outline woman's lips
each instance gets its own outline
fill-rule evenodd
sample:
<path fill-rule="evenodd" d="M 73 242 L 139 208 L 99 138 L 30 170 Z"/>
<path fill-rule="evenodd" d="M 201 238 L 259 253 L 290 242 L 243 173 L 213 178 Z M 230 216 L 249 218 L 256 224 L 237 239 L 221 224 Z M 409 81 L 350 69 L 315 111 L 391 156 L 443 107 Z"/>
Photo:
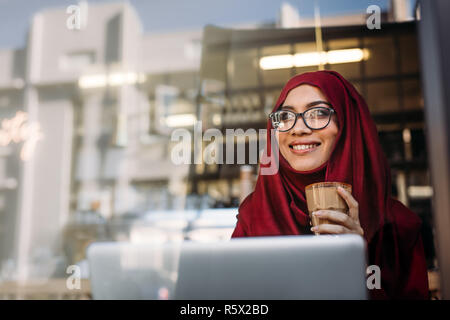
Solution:
<path fill-rule="evenodd" d="M 320 145 L 320 143 L 313 143 L 315 144 L 303 145 L 289 145 L 289 148 L 291 152 L 297 155 L 302 155 L 310 153 L 315 151 Z"/>

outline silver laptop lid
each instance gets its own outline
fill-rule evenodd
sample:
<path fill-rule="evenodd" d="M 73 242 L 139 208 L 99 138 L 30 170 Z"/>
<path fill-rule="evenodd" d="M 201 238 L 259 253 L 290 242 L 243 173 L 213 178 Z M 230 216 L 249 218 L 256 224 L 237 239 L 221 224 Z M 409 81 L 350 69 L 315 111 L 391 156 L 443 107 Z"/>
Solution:
<path fill-rule="evenodd" d="M 184 243 L 181 254 L 178 279 L 175 295 L 177 299 L 280 299 L 367 299 L 367 293 L 365 276 L 366 270 L 365 242 L 362 237 L 355 235 L 324 236 L 293 236 L 234 239 L 231 241 L 212 244 Z"/>

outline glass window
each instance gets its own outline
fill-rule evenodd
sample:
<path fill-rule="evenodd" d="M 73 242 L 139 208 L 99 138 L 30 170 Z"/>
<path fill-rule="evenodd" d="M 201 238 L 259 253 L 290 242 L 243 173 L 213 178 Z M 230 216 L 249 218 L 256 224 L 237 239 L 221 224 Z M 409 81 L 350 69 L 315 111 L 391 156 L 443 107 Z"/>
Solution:
<path fill-rule="evenodd" d="M 181 88 L 186 90 L 191 89 L 197 89 L 198 84 L 197 81 L 198 76 L 197 72 L 178 72 L 175 74 L 171 74 L 168 78 L 168 84 L 175 87 Z"/>
<path fill-rule="evenodd" d="M 282 87 L 280 87 L 279 90 L 269 90 L 271 91 L 266 90 L 265 93 L 265 98 L 264 111 L 267 117 L 270 114 L 275 106 L 275 105 L 280 94 L 281 93 Z"/>
<path fill-rule="evenodd" d="M 68 53 L 60 57 L 59 62 L 59 67 L 64 71 L 75 71 L 82 70 L 88 66 L 93 64 L 96 60 L 96 56 L 94 51 L 84 51 L 80 52 L 74 52 Z"/>
<path fill-rule="evenodd" d="M 413 159 L 421 160 L 422 161 L 426 161 L 427 159 L 427 145 L 426 140 L 425 133 L 423 129 L 415 129 L 410 131 L 411 132 L 412 155 Z"/>
<path fill-rule="evenodd" d="M 356 62 L 340 63 L 327 65 L 327 69 L 336 71 L 338 72 L 348 79 L 357 78 L 361 78 L 361 62 L 358 61 Z M 345 38 L 343 39 L 337 39 L 328 41 L 327 45 L 328 47 L 328 51 L 340 50 L 351 49 L 360 49 L 360 44 L 358 38 Z"/>
<path fill-rule="evenodd" d="M 233 50 L 230 55 L 228 72 L 230 81 L 230 88 L 250 88 L 258 86 L 258 72 L 257 49 L 247 49 L 245 50 Z"/>
<path fill-rule="evenodd" d="M 231 97 L 232 110 L 231 113 L 235 123 L 248 122 L 254 122 L 258 120 L 261 115 L 261 105 L 260 96 L 255 92 L 253 93 L 248 93 L 236 94 Z"/>
<path fill-rule="evenodd" d="M 316 42 L 305 42 L 303 43 L 299 43 L 295 44 L 295 53 L 298 54 L 312 53 L 317 52 Z M 311 65 L 313 66 L 296 67 L 295 69 L 295 73 L 297 74 L 301 74 L 307 72 L 317 71 L 318 69 L 318 65 Z"/>
<path fill-rule="evenodd" d="M 292 67 L 287 68 L 280 68 L 269 70 L 262 70 L 263 83 L 265 87 L 266 86 L 280 85 L 283 86 L 289 79 L 292 75 Z M 290 45 L 280 45 L 276 46 L 270 46 L 264 47 L 261 51 L 261 57 L 265 57 L 283 55 L 288 55 L 292 54 Z"/>
<path fill-rule="evenodd" d="M 412 79 L 408 80 L 403 80 L 403 91 L 404 107 L 406 110 L 423 109 L 424 105 L 420 80 L 418 79 Z"/>
<path fill-rule="evenodd" d="M 402 136 L 402 130 L 391 130 L 389 131 L 379 131 L 379 137 L 380 143 L 387 158 L 391 162 L 398 162 L 404 160 L 405 157 L 404 152 Z"/>
<path fill-rule="evenodd" d="M 379 81 L 368 83 L 367 88 L 368 97 L 367 101 L 369 109 L 373 113 L 378 113 L 393 112 L 400 111 L 399 106 L 397 85 L 395 81 Z"/>
<path fill-rule="evenodd" d="M 418 51 L 417 36 L 414 34 L 410 35 L 404 35 L 399 38 L 400 46 L 401 73 L 414 73 L 419 72 L 419 62 Z"/>
<path fill-rule="evenodd" d="M 362 83 L 360 82 L 353 81 L 352 83 L 355 88 L 358 92 L 359 93 L 365 98 L 364 95 Z"/>
<path fill-rule="evenodd" d="M 366 75 L 370 77 L 392 75 L 396 73 L 395 55 L 394 44 L 393 39 L 389 37 L 375 37 L 371 38 L 364 38 L 364 44 L 365 48 L 369 50 L 369 56 L 365 64 L 366 66 Z"/>
<path fill-rule="evenodd" d="M 203 79 L 212 79 L 225 82 L 226 81 L 227 73 L 226 67 L 228 55 L 228 48 L 213 48 L 203 47 L 202 57 L 200 75 Z"/>

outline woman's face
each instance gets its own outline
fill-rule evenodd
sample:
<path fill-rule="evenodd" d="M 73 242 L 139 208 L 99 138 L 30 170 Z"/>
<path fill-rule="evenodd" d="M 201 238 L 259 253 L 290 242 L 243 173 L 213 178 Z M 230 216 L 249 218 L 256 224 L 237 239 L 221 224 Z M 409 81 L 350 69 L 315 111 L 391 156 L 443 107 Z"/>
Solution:
<path fill-rule="evenodd" d="M 294 127 L 286 132 L 281 132 L 277 131 L 277 137 L 281 153 L 293 169 L 300 171 L 308 171 L 317 168 L 327 161 L 331 154 L 338 131 L 338 127 L 336 114 L 333 113 L 330 123 L 325 128 L 318 130 L 312 130 L 307 127 L 301 117 L 298 118 Z M 329 102 L 321 90 L 314 86 L 303 84 L 291 90 L 288 94 L 283 105 L 280 109 L 290 110 L 297 113 L 301 113 L 312 107 L 322 106 L 329 107 L 320 103 L 320 101 L 325 102 Z M 298 150 L 298 145 L 313 145 L 313 147 L 308 149 Z"/>

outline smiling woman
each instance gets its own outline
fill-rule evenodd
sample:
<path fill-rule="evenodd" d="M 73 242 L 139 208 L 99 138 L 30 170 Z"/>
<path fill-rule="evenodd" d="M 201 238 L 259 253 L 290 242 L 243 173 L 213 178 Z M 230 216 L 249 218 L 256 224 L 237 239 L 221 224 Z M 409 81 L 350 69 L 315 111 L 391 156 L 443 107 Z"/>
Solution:
<path fill-rule="evenodd" d="M 242 203 L 239 209 L 238 221 L 232 237 L 243 237 L 311 234 L 331 234 L 354 233 L 362 236 L 367 240 L 369 264 L 378 266 L 381 271 L 381 289 L 371 289 L 371 297 L 375 299 L 398 298 L 427 299 L 428 295 L 427 271 L 420 231 L 421 222 L 418 216 L 390 195 L 391 186 L 390 169 L 380 145 L 376 128 L 365 101 L 352 85 L 339 74 L 332 71 L 317 71 L 294 76 L 284 87 L 267 122 L 268 135 L 266 150 L 274 160 L 275 150 L 279 150 L 279 171 L 271 175 L 259 174 L 255 189 Z M 311 221 L 306 204 L 305 187 L 310 184 L 324 181 L 345 183 L 352 186 L 352 193 L 338 188 L 338 192 L 345 201 L 349 209 L 348 215 L 338 211 L 330 210 L 318 211 L 317 217 L 331 221 L 310 229 Z M 275 130 L 277 140 L 271 139 L 270 132 Z M 261 163 L 261 168 L 271 164 Z"/>

